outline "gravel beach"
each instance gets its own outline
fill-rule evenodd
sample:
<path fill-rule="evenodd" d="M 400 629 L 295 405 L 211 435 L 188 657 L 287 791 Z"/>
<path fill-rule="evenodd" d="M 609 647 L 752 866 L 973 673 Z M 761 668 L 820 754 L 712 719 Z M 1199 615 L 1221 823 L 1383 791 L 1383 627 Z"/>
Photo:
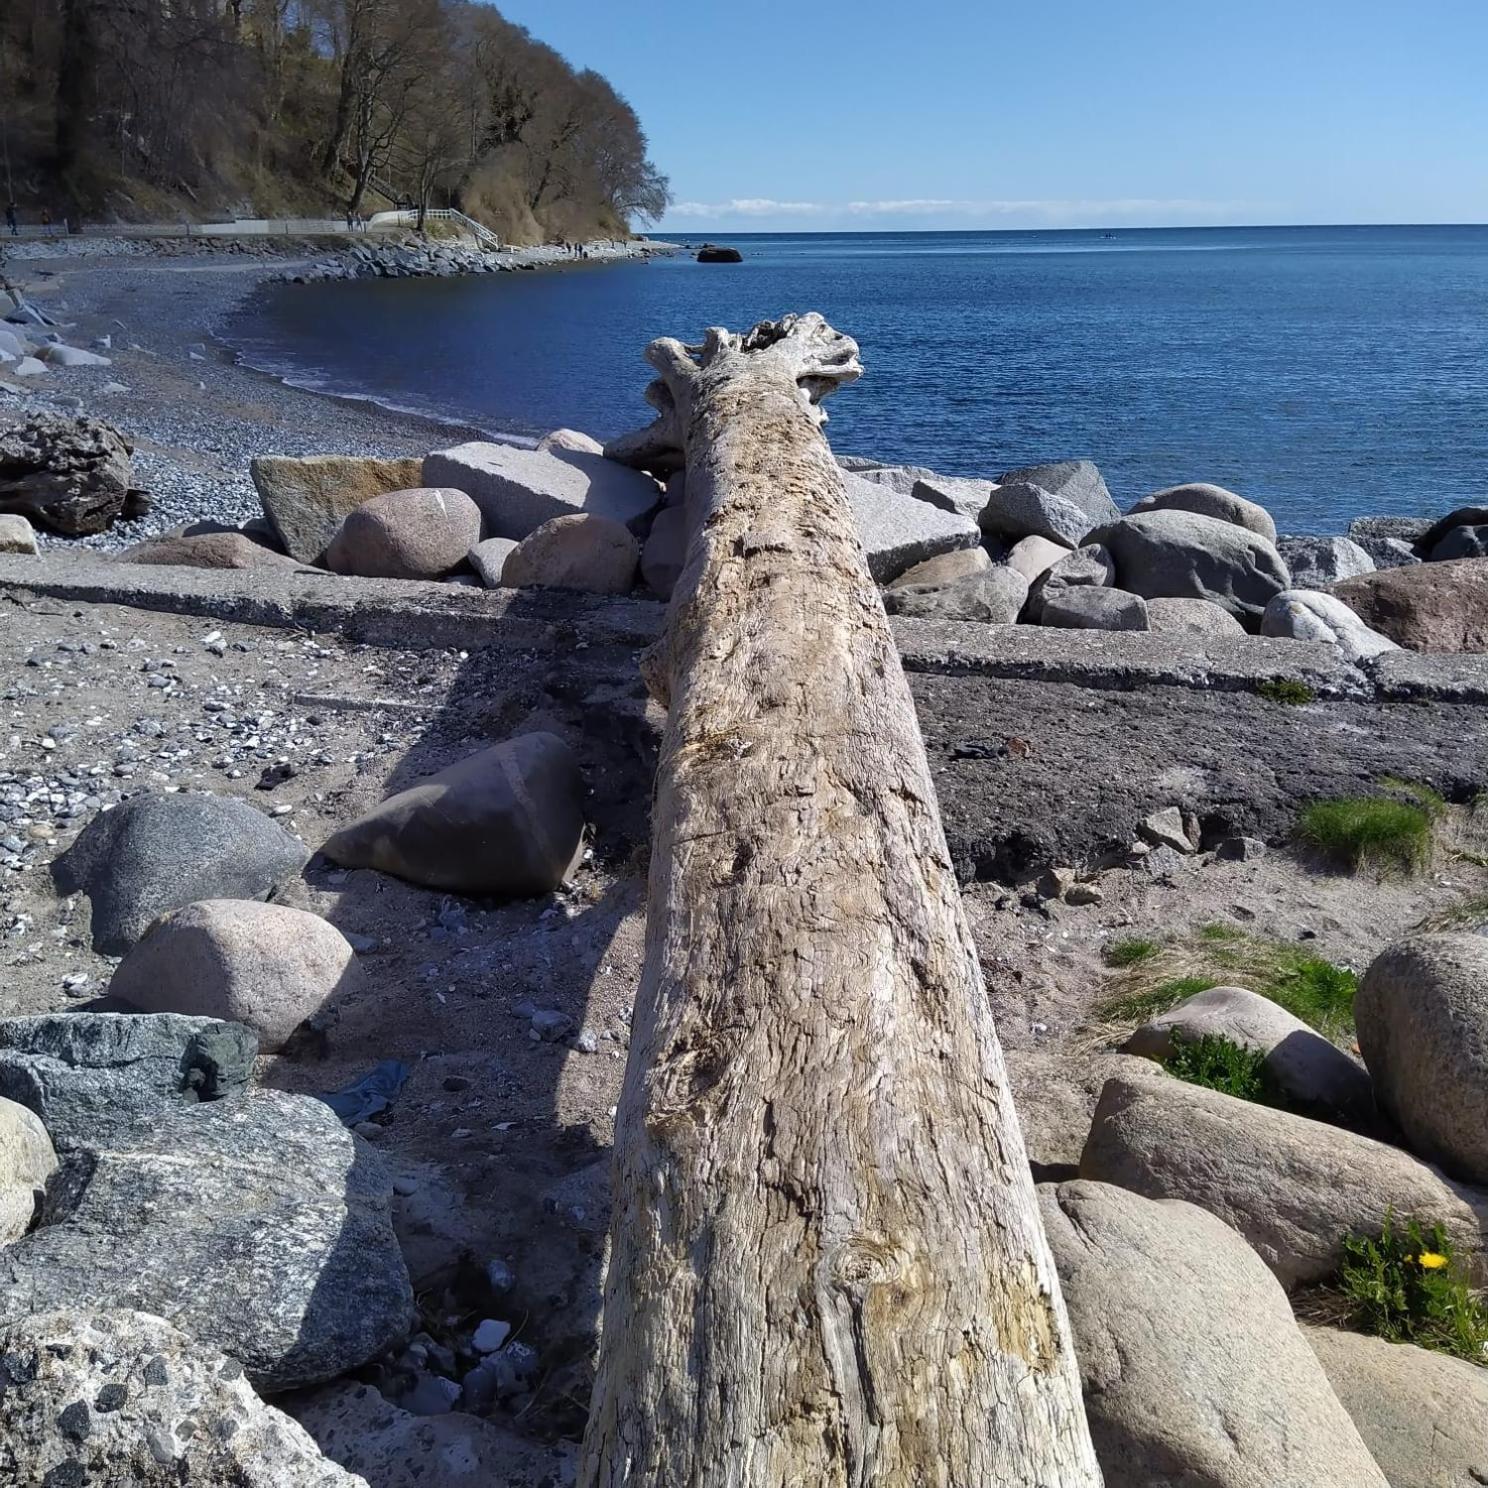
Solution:
<path fill-rule="evenodd" d="M 206 519 L 236 525 L 261 513 L 248 473 L 249 460 L 262 454 L 415 456 L 491 432 L 295 387 L 239 363 L 220 336 L 230 318 L 256 290 L 327 260 L 326 250 L 306 254 L 210 252 L 163 256 L 127 242 L 82 239 L 77 244 L 29 243 L 9 268 L 26 294 L 56 320 L 68 343 L 85 347 L 106 336 L 113 366 L 50 370 L 44 378 L 21 379 L 0 374 L 0 429 L 35 412 L 85 413 L 116 425 L 134 444 L 136 478 L 155 500 L 149 515 L 87 538 L 39 537 L 44 546 L 117 550 L 184 524 Z M 511 257 L 545 268 L 569 264 L 555 249 L 517 250 Z"/>

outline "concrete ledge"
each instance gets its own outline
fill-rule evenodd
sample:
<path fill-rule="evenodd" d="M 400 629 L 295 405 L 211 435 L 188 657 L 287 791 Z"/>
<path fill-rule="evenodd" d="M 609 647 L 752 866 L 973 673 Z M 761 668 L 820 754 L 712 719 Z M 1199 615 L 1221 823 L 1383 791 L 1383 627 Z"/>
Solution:
<path fill-rule="evenodd" d="M 1141 686 L 1171 686 L 1221 691 L 1254 691 L 1267 682 L 1290 680 L 1304 684 L 1320 697 L 1370 696 L 1374 686 L 1360 670 L 1343 661 L 1332 645 L 1262 637 L 1209 638 L 1156 635 L 1148 633 L 1065 630 L 1032 626 L 996 626 L 897 618 L 891 621 L 905 668 L 914 672 L 957 673 L 1074 684 L 1090 688 L 1126 690 Z"/>
<path fill-rule="evenodd" d="M 1479 704 L 1488 703 L 1488 655 L 1472 653 L 1437 655 L 1400 650 L 1383 654 L 1369 665 L 1379 696 L 1390 700 Z"/>

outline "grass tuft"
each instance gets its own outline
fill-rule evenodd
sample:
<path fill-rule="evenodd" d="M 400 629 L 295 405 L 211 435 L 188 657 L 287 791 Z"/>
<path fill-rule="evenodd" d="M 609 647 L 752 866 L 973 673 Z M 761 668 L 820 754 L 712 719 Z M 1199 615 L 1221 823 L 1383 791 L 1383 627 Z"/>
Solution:
<path fill-rule="evenodd" d="M 1266 1056 L 1262 1051 L 1243 1047 L 1221 1037 L 1206 1035 L 1197 1040 L 1178 1043 L 1163 1064 L 1168 1071 L 1187 1082 L 1259 1104 L 1278 1107 L 1286 1104 L 1284 1095 L 1266 1068 Z"/>
<path fill-rule="evenodd" d="M 1389 1214 L 1379 1239 L 1362 1236 L 1345 1237 L 1338 1285 L 1350 1308 L 1350 1323 L 1356 1329 L 1395 1342 L 1406 1342 L 1460 1357 L 1481 1365 L 1488 1363 L 1488 1308 L 1469 1284 L 1440 1223 L 1426 1230 L 1415 1219 L 1399 1230 Z"/>
<path fill-rule="evenodd" d="M 1424 870 L 1431 858 L 1433 843 L 1433 819 L 1424 806 L 1381 797 L 1333 799 L 1315 802 L 1302 811 L 1296 835 L 1333 867 L 1353 873 L 1368 868 L 1381 874 L 1394 870 L 1411 877 Z"/>
<path fill-rule="evenodd" d="M 1258 685 L 1256 690 L 1259 696 L 1277 704 L 1292 706 L 1304 706 L 1315 701 L 1316 693 L 1310 686 L 1295 679 L 1279 678 L 1265 680 Z"/>
<path fill-rule="evenodd" d="M 1161 945 L 1154 940 L 1132 937 L 1113 942 L 1105 948 L 1104 959 L 1109 966 L 1120 968 L 1130 967 L 1151 959 L 1160 953 Z"/>

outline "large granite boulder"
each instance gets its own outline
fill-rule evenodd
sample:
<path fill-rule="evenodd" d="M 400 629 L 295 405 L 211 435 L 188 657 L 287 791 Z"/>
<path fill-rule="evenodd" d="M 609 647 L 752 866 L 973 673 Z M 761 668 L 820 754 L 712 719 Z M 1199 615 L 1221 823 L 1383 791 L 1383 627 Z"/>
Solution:
<path fill-rule="evenodd" d="M 911 485 L 908 493 L 918 499 L 976 521 L 987 504 L 994 488 L 991 481 L 973 478 L 949 477 L 923 472 Z"/>
<path fill-rule="evenodd" d="M 1457 1248 L 1470 1258 L 1482 1252 L 1481 1216 L 1488 1211 L 1488 1197 L 1452 1185 L 1434 1169 L 1398 1149 L 1336 1127 L 1203 1088 L 1154 1070 L 1150 1073 L 1129 1072 L 1106 1082 L 1080 1162 L 1080 1177 L 1115 1184 L 1151 1198 L 1183 1199 L 1214 1214 L 1244 1235 L 1286 1288 L 1329 1277 L 1340 1263 L 1344 1236 L 1380 1233 L 1389 1215 L 1442 1223 Z"/>
<path fill-rule="evenodd" d="M 523 539 L 546 522 L 559 517 L 585 512 L 627 525 L 647 515 L 661 500 L 661 490 L 649 476 L 597 454 L 569 449 L 534 450 L 496 443 L 472 442 L 431 454 L 424 460 L 422 484 L 466 491 L 481 510 L 487 535 Z"/>
<path fill-rule="evenodd" d="M 320 1383 L 381 1355 L 405 1336 L 413 1317 L 411 1287 L 391 1224 L 391 1180 L 375 1151 L 343 1126 L 329 1106 L 311 1097 L 257 1090 L 231 1099 L 121 1112 L 73 1140 L 57 1142 L 65 1160 L 38 1227 L 0 1253 L 0 1326 L 49 1310 L 136 1309 L 169 1320 L 193 1338 L 238 1360 L 262 1391 Z"/>
<path fill-rule="evenodd" d="M 1288 589 L 1274 596 L 1267 605 L 1261 619 L 1260 634 L 1267 636 L 1328 643 L 1334 646 L 1345 660 L 1357 664 L 1398 648 L 1394 641 L 1372 630 L 1341 600 L 1331 594 L 1301 589 Z"/>
<path fill-rule="evenodd" d="M 305 846 L 262 813 L 237 799 L 183 792 L 142 794 L 94 817 L 65 852 L 55 860 L 52 870 L 57 889 L 64 894 L 85 893 L 91 901 L 93 948 L 106 954 L 122 954 L 140 939 L 157 916 L 203 898 L 264 898 L 280 881 L 300 871 L 310 856 Z"/>
<path fill-rule="evenodd" d="M 1410 1345 L 1329 1328 L 1303 1327 L 1303 1334 L 1324 1370 L 1332 1388 L 1392 1488 L 1479 1488 L 1488 1483 L 1488 1370 L 1464 1360 Z"/>
<path fill-rule="evenodd" d="M 1274 545 L 1278 540 L 1274 521 L 1263 507 L 1220 486 L 1208 483 L 1188 483 L 1160 490 L 1141 499 L 1130 508 L 1129 515 L 1162 510 L 1184 511 L 1231 523 L 1248 529 Z"/>
<path fill-rule="evenodd" d="M 583 783 L 576 757 L 560 737 L 542 732 L 519 735 L 469 757 L 392 796 L 329 839 L 321 850 L 329 859 L 349 868 L 376 868 L 425 887 L 464 894 L 509 897 L 541 895 L 557 888 L 576 864 L 584 841 Z"/>
<path fill-rule="evenodd" d="M 1293 587 L 1302 590 L 1318 590 L 1343 579 L 1375 571 L 1377 565 L 1370 553 L 1358 543 L 1347 537 L 1305 536 L 1283 536 L 1277 540 L 1278 549 L 1290 573 Z"/>
<path fill-rule="evenodd" d="M 88 1306 L 21 1317 L 0 1330 L 0 1480 L 10 1488 L 368 1488 L 365 1480 L 326 1460 L 302 1426 L 258 1398 L 238 1361 L 194 1340 L 163 1319 L 127 1309 L 111 1310 Z"/>
<path fill-rule="evenodd" d="M 1289 574 L 1274 546 L 1265 538 L 1241 525 L 1181 510 L 1165 509 L 1132 515 L 1088 534 L 1087 543 L 1106 547 L 1116 567 L 1116 585 L 1146 598 L 1181 597 L 1204 599 L 1220 605 L 1252 629 L 1258 624 L 1266 605 L 1274 595 L 1290 587 Z"/>
<path fill-rule="evenodd" d="M 1040 1207 L 1069 1317 L 1092 1437 L 1107 1488 L 1386 1488 L 1384 1479 L 1293 1319 L 1287 1297 L 1243 1239 L 1212 1216 L 1187 1203 L 1155 1202 L 1107 1185 L 1080 1181 L 1039 1188 Z"/>
<path fill-rule="evenodd" d="M 1488 937 L 1476 934 L 1421 934 L 1391 945 L 1370 964 L 1355 997 L 1355 1015 L 1359 1048 L 1372 1075 L 1379 1100 L 1399 1126 L 1413 1149 L 1460 1178 L 1488 1185 Z"/>
<path fill-rule="evenodd" d="M 1355 1060 L 1272 1000 L 1239 987 L 1215 987 L 1191 996 L 1137 1029 L 1123 1045 L 1126 1052 L 1163 1062 L 1181 1045 L 1212 1037 L 1265 1054 L 1265 1068 L 1282 1091 L 1298 1102 L 1336 1110 L 1363 1121 L 1373 1117 L 1374 1099 L 1369 1073 Z"/>
<path fill-rule="evenodd" d="M 1488 523 L 1454 528 L 1439 541 L 1429 554 L 1429 561 L 1436 562 L 1467 558 L 1479 558 L 1488 557 Z"/>
<path fill-rule="evenodd" d="M 1392 569 L 1348 579 L 1334 586 L 1332 592 L 1360 616 L 1366 625 L 1409 650 L 1432 653 L 1488 652 L 1488 559 L 1464 559 Z"/>
<path fill-rule="evenodd" d="M 249 471 L 262 505 L 287 554 L 306 564 L 318 564 L 347 514 L 374 496 L 422 486 L 422 460 L 415 458 L 388 459 L 329 455 L 304 458 L 269 456 L 252 459 Z"/>
<path fill-rule="evenodd" d="M 1089 526 L 1094 527 L 1118 519 L 1120 513 L 1097 466 L 1089 459 L 1075 459 L 1017 468 L 1006 472 L 998 478 L 998 484 L 1021 484 L 1033 486 L 1079 508 L 1089 520 Z"/>
<path fill-rule="evenodd" d="M 1244 626 L 1227 610 L 1207 600 L 1183 598 L 1165 597 L 1146 600 L 1149 628 L 1154 634 L 1231 637 L 1245 634 Z"/>
<path fill-rule="evenodd" d="M 106 531 L 125 510 L 132 488 L 132 447 L 118 430 L 99 420 L 35 414 L 0 433 L 0 513 L 24 516 L 35 525 L 70 537 Z"/>
<path fill-rule="evenodd" d="M 1416 532 L 1413 539 L 1414 550 L 1421 558 L 1431 561 L 1457 556 L 1439 552 L 1441 545 L 1449 536 L 1460 529 L 1477 527 L 1488 523 L 1488 506 L 1474 504 L 1458 508 L 1439 519 L 1423 526 L 1423 530 Z"/>
<path fill-rule="evenodd" d="M 1118 588 L 1088 585 L 1082 586 L 1062 585 L 1052 590 L 1044 589 L 1041 598 L 1039 625 L 1058 628 L 1115 631 L 1147 631 L 1149 627 L 1146 603 L 1141 597 Z"/>
<path fill-rule="evenodd" d="M 296 559 L 268 548 L 238 531 L 168 535 L 141 542 L 122 551 L 115 560 L 123 564 L 154 566 L 178 566 L 205 569 L 237 570 L 265 568 L 295 569 L 301 566 Z"/>
<path fill-rule="evenodd" d="M 627 594 L 634 586 L 641 553 L 637 540 L 622 523 L 591 513 L 578 513 L 550 519 L 523 538 L 507 557 L 502 570 L 502 586 L 508 588 L 547 587 L 610 595 Z"/>
<path fill-rule="evenodd" d="M 10 514 L 0 516 L 0 554 L 14 554 L 37 555 L 38 547 L 35 531 L 25 516 Z"/>
<path fill-rule="evenodd" d="M 908 569 L 935 556 L 978 546 L 981 538 L 975 521 L 955 510 L 948 510 L 845 471 L 842 479 L 872 578 L 879 584 L 889 584 Z"/>
<path fill-rule="evenodd" d="M 993 487 L 978 517 L 981 532 L 991 537 L 1015 543 L 1029 536 L 1037 536 L 1070 549 L 1079 548 L 1092 526 L 1090 515 L 1078 505 L 1028 482 L 1009 482 Z"/>
<path fill-rule="evenodd" d="M 1105 548 L 1092 545 L 1068 553 L 1031 583 L 1024 619 L 1032 623 L 1041 623 L 1044 604 L 1075 588 L 1111 586 L 1115 579 L 1115 566 Z"/>
<path fill-rule="evenodd" d="M 55 1150 L 44 1125 L 33 1111 L 16 1102 L 0 1097 L 0 1248 L 24 1235 L 40 1212 L 48 1182 L 59 1167 Z"/>
<path fill-rule="evenodd" d="M 893 580 L 887 587 L 893 589 L 946 584 L 986 571 L 992 567 L 992 560 L 985 548 L 976 547 L 958 550 L 931 558 L 915 565 Z"/>
<path fill-rule="evenodd" d="M 1027 599 L 1028 581 L 1018 572 L 1006 566 L 993 566 L 947 582 L 889 586 L 883 593 L 884 604 L 888 614 L 917 618 L 1005 624 L 1015 623 Z"/>
<path fill-rule="evenodd" d="M 219 1100 L 241 1093 L 249 1082 L 258 1048 L 257 1036 L 245 1026 L 210 1019 L 167 1014 L 145 1016 L 81 1011 L 0 1020 L 0 1095 L 38 1115 L 55 1145 L 65 1149 L 88 1140 L 118 1120 L 150 1121 L 159 1109 Z"/>
<path fill-rule="evenodd" d="M 110 996 L 146 1013 L 165 1012 L 216 1018 L 243 1024 L 257 1032 L 262 1050 L 273 1053 L 283 1046 L 301 1023 L 337 998 L 355 994 L 362 984 L 355 950 L 337 928 L 317 916 L 286 906 L 249 901 L 216 899 L 188 905 L 159 920 L 120 962 L 109 985 Z"/>
<path fill-rule="evenodd" d="M 438 579 L 458 567 L 481 538 L 482 520 L 479 508 L 464 492 L 453 489 L 418 488 L 391 492 L 368 499 L 347 514 L 325 551 L 325 565 L 336 573 L 358 577 L 427 580 Z"/>

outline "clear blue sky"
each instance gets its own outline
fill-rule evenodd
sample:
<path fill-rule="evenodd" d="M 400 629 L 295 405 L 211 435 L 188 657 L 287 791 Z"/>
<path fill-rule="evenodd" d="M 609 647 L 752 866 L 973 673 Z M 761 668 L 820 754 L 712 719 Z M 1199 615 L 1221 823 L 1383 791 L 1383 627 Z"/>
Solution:
<path fill-rule="evenodd" d="M 611 0 L 498 0 L 498 8 L 576 63 L 605 73 L 637 108 L 678 203 L 662 224 L 674 231 L 1303 223 L 1488 222 L 1488 0 L 1244 0 L 1234 5 L 1192 0 Z"/>

